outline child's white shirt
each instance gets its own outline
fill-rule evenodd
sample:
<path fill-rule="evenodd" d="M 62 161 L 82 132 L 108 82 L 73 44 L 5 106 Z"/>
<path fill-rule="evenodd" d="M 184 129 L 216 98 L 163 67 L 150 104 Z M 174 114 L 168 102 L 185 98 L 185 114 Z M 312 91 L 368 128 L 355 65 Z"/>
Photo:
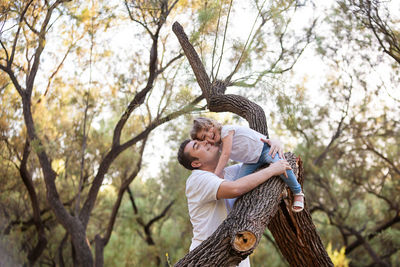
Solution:
<path fill-rule="evenodd" d="M 230 159 L 240 162 L 247 163 L 257 163 L 260 157 L 264 144 L 260 139 L 262 138 L 266 138 L 264 135 L 247 127 L 236 125 L 224 125 L 221 130 L 221 139 L 227 136 L 229 132 L 233 130 L 234 134 L 232 140 L 232 147 L 230 157 Z"/>

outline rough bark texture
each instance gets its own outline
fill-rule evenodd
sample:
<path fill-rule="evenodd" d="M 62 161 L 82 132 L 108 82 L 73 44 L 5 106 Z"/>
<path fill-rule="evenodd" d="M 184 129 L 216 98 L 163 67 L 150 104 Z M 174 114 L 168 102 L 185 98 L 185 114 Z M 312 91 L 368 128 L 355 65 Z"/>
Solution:
<path fill-rule="evenodd" d="M 209 238 L 179 261 L 175 266 L 235 266 L 243 259 L 254 251 L 267 225 L 274 236 L 280 250 L 291 266 L 333 266 L 317 232 L 307 208 L 302 213 L 293 213 L 291 209 L 292 201 L 282 201 L 282 193 L 286 187 L 279 177 L 274 177 L 237 200 L 234 208 L 227 218 Z M 229 80 L 221 83 L 211 83 L 197 54 L 187 37 L 181 25 L 175 21 L 173 30 L 177 37 L 194 72 L 198 82 L 206 99 L 209 110 L 216 112 L 232 112 L 246 119 L 249 123 L 249 127 L 268 136 L 268 131 L 265 114 L 261 107 L 243 97 L 235 95 L 225 95 L 223 86 L 229 85 Z M 303 181 L 303 171 L 300 159 L 295 157 L 292 153 L 285 153 L 286 157 L 292 167 L 295 174 Z M 247 239 L 254 236 L 255 240 Z"/>
<path fill-rule="evenodd" d="M 281 252 L 291 266 L 334 266 L 326 251 L 312 221 L 312 218 L 305 201 L 305 208 L 301 213 L 296 213 L 291 211 L 293 197 L 289 197 L 290 201 L 286 205 L 282 202 L 278 209 L 278 211 L 269 224 L 268 227 L 274 238 Z M 301 160 L 298 160 L 298 172 L 296 175 L 303 188 L 304 175 L 304 174 Z"/>

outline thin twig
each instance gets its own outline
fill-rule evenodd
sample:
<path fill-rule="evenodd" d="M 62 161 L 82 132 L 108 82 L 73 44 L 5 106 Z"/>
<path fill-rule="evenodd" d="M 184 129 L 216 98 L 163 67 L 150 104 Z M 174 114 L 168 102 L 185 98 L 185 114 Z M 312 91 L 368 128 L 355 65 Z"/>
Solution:
<path fill-rule="evenodd" d="M 222 60 L 223 55 L 224 51 L 224 47 L 226 39 L 226 35 L 228 26 L 229 19 L 231 11 L 231 7 L 232 7 L 233 0 L 231 0 L 230 3 L 228 12 L 226 22 L 224 31 L 223 40 L 222 44 L 220 58 L 222 59 L 219 62 L 219 63 L 215 77 L 218 77 L 218 74 Z"/>

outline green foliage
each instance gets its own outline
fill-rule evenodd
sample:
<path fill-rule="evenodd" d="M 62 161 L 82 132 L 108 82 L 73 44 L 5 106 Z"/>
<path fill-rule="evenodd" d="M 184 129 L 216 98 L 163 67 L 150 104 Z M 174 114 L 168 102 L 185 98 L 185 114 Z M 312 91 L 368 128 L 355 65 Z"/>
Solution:
<path fill-rule="evenodd" d="M 264 237 L 263 237 L 254 253 L 250 256 L 250 265 L 253 266 L 268 267 L 266 266 L 277 267 L 288 266 L 287 262 L 286 261 L 282 256 L 281 254 L 274 245 L 274 244 Z M 264 233 L 268 235 L 270 240 L 273 240 L 272 234 L 268 232 L 268 230 Z"/>

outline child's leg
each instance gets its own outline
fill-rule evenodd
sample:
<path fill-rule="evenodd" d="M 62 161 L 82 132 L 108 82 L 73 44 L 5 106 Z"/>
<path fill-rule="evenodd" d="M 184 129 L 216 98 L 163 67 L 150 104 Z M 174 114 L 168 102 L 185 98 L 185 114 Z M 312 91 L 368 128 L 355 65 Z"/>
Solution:
<path fill-rule="evenodd" d="M 301 192 L 301 186 L 298 182 L 296 177 L 292 170 L 287 170 L 286 173 L 288 177 L 287 179 L 284 174 L 280 175 L 280 176 L 283 180 L 288 186 L 294 194 L 297 194 Z M 265 144 L 261 156 L 260 161 L 263 161 L 263 163 L 272 163 L 282 159 L 282 157 L 281 159 L 277 153 L 273 159 L 272 156 L 268 154 L 270 150 L 270 149 L 269 145 Z"/>
<path fill-rule="evenodd" d="M 231 181 L 234 181 L 240 178 L 250 174 L 254 172 L 259 166 L 261 164 L 256 163 L 252 164 L 249 164 L 243 163 L 238 173 L 234 179 Z M 226 199 L 228 211 L 228 213 L 230 212 L 237 198 L 233 198 L 229 199 Z"/>

